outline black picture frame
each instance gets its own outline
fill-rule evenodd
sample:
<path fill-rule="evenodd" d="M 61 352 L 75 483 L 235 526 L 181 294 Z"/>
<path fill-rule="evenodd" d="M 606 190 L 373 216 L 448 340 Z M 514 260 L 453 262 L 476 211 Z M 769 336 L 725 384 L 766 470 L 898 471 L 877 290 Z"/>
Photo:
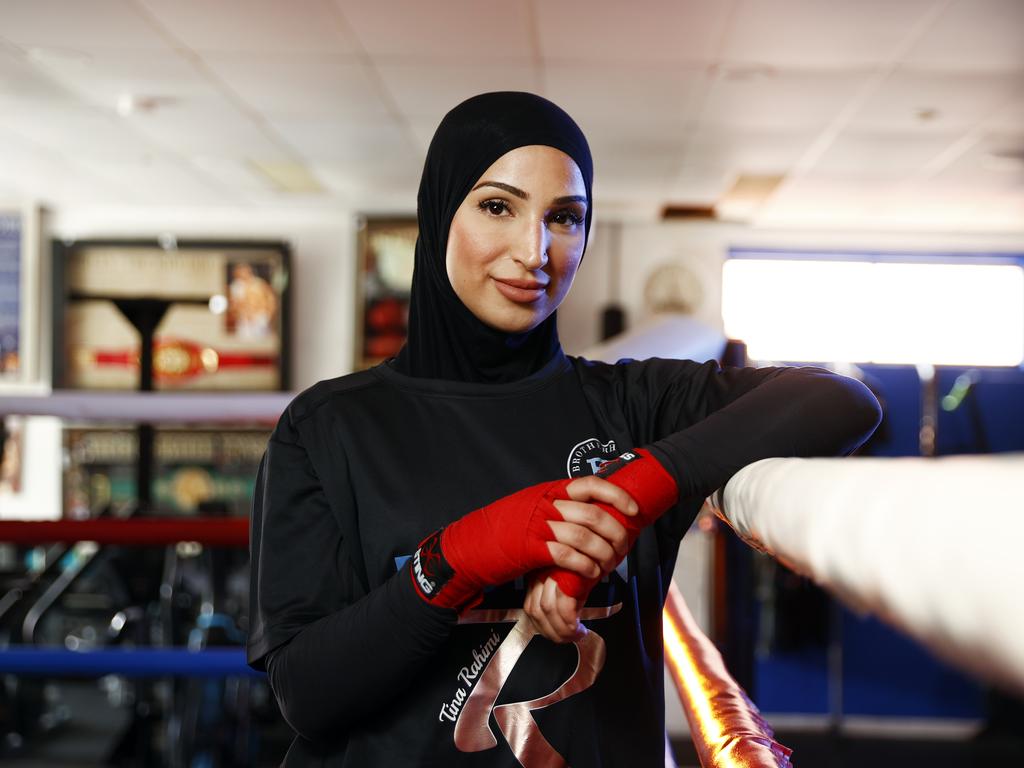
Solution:
<path fill-rule="evenodd" d="M 56 389 L 78 389 L 69 374 L 67 347 L 67 313 L 69 302 L 73 300 L 69 272 L 75 258 L 85 249 L 101 248 L 139 252 L 148 251 L 156 255 L 172 252 L 198 255 L 204 252 L 221 254 L 235 252 L 239 253 L 239 261 L 244 261 L 243 254 L 264 251 L 275 254 L 280 260 L 282 278 L 275 290 L 279 301 L 276 326 L 279 342 L 276 370 L 276 386 L 254 388 L 238 386 L 234 389 L 250 391 L 288 391 L 291 386 L 291 248 L 287 242 L 279 240 L 256 240 L 234 239 L 229 240 L 145 238 L 131 239 L 99 238 L 95 239 L 67 240 L 53 239 L 52 244 L 52 324 L 52 386 Z M 189 391 L 231 391 L 226 387 L 204 387 L 192 386 Z M 155 388 L 140 386 L 117 388 L 125 390 Z"/>

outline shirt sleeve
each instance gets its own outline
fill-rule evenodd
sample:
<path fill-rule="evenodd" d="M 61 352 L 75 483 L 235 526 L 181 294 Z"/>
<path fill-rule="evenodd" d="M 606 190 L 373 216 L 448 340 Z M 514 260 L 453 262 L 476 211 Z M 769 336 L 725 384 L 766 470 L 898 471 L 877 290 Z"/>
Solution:
<path fill-rule="evenodd" d="M 859 381 L 817 367 L 721 367 L 715 362 L 670 361 L 656 360 L 646 368 L 647 385 L 654 402 L 650 449 L 675 476 L 682 497 L 704 497 L 723 485 L 742 467 L 766 457 L 843 456 L 852 452 L 870 436 L 881 420 L 880 405 L 867 387 Z"/>
<path fill-rule="evenodd" d="M 272 435 L 258 473 L 251 520 L 250 625 L 247 653 L 249 665 L 266 670 L 285 719 L 301 736 L 317 741 L 376 711 L 395 698 L 422 665 L 443 644 L 456 618 L 455 612 L 428 605 L 415 594 L 407 566 L 376 588 L 364 590 L 350 563 L 336 514 L 354 514 L 354 510 L 333 510 L 287 411 Z"/>

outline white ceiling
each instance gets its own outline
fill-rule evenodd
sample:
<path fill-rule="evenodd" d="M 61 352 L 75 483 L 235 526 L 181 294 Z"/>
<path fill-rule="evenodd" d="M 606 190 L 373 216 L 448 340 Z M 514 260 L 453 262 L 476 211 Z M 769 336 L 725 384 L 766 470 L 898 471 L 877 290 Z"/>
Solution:
<path fill-rule="evenodd" d="M 262 210 L 284 205 L 364 210 L 411 210 L 426 144 L 443 113 L 465 97 L 487 90 L 519 89 L 540 92 L 565 107 L 581 123 L 595 150 L 597 212 L 606 218 L 652 216 L 666 204 L 712 205 L 744 174 L 786 177 L 754 215 L 757 224 L 852 225 L 934 230 L 1024 231 L 1024 0 L 505 0 L 499 3 L 455 0 L 0 0 L 0 196 L 64 206 L 92 204 L 244 207 Z M 302 165 L 323 188 L 322 193 L 281 193 L 255 165 Z M 121 115 L 117 104 L 130 96 L 156 100 L 155 109 Z"/>

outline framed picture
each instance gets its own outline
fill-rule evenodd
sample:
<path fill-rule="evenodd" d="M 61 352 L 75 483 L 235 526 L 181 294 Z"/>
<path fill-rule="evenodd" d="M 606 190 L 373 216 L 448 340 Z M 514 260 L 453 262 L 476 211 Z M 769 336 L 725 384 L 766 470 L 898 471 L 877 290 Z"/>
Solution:
<path fill-rule="evenodd" d="M 257 471 L 270 431 L 237 427 L 197 428 L 160 427 L 154 434 L 153 509 L 161 515 L 186 516 L 201 514 L 203 509 L 215 505 L 220 513 L 243 517 L 248 515 L 254 490 Z M 136 485 L 138 452 L 138 433 L 129 427 L 65 427 L 63 431 L 64 466 L 63 483 L 63 516 L 78 519 L 93 518 L 107 511 L 115 515 L 134 506 L 138 497 Z"/>
<path fill-rule="evenodd" d="M 0 391 L 11 390 L 39 383 L 39 261 L 39 212 L 37 207 L 22 205 L 7 205 L 0 203 Z"/>
<path fill-rule="evenodd" d="M 279 390 L 289 388 L 289 248 L 281 242 L 191 242 L 167 240 L 155 241 L 93 241 L 53 242 L 53 386 L 74 389 L 134 390 Z M 152 338 L 150 359 L 145 358 L 142 339 Z"/>
<path fill-rule="evenodd" d="M 416 218 L 366 218 L 359 223 L 358 270 L 356 284 L 356 319 L 355 366 L 357 370 L 369 367 L 397 354 L 405 342 L 406 337 L 416 238 L 418 233 Z"/>

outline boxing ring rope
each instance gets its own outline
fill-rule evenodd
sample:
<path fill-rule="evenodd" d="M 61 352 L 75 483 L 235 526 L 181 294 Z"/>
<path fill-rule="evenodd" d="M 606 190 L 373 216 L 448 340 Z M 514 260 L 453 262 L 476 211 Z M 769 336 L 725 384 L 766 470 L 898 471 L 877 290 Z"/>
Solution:
<path fill-rule="evenodd" d="M 663 631 L 667 666 L 676 686 L 702 768 L 780 768 L 790 765 L 791 750 L 775 741 L 771 727 L 729 673 L 716 647 L 699 629 L 674 581 L 670 587 L 663 615 Z"/>
<path fill-rule="evenodd" d="M 94 677 L 113 674 L 129 677 L 177 676 L 210 678 L 248 676 L 263 676 L 246 665 L 245 649 L 231 647 L 194 650 L 180 647 L 107 649 L 80 651 L 22 645 L 0 648 L 0 674 L 55 677 Z M 70 543 L 87 541 L 110 545 L 155 546 L 192 542 L 212 546 L 246 548 L 249 540 L 249 520 L 245 518 L 104 518 L 85 520 L 33 521 L 0 521 L 0 542 L 28 545 L 59 542 Z"/>
<path fill-rule="evenodd" d="M 27 544 L 90 541 L 102 544 L 147 546 L 156 545 L 171 545 L 181 542 L 194 542 L 211 546 L 248 547 L 249 518 L 199 518 L 106 518 L 82 520 L 36 521 L 0 521 L 0 542 Z"/>
<path fill-rule="evenodd" d="M 858 613 L 872 613 L 912 637 L 949 662 L 1000 687 L 1024 693 L 1024 616 L 1017 593 L 1024 581 L 1024 558 L 1020 549 L 1024 534 L 1024 454 L 925 458 L 765 459 L 743 468 L 711 500 L 718 513 L 745 541 L 821 585 Z"/>
<path fill-rule="evenodd" d="M 246 676 L 262 677 L 263 674 L 247 667 L 244 648 L 213 648 L 197 651 L 180 648 L 135 648 L 115 650 L 104 649 L 100 650 L 76 651 L 46 648 L 8 647 L 0 651 L 0 674 L 11 674 L 54 677 L 96 677 L 113 674 L 129 677 L 183 676 L 208 678 Z"/>
<path fill-rule="evenodd" d="M 771 729 L 729 674 L 713 644 L 701 633 L 674 584 L 670 588 L 663 619 L 667 664 L 677 688 L 703 768 L 724 768 L 732 766 L 776 768 L 789 765 L 789 750 L 773 740 Z M 170 675 L 193 677 L 261 676 L 246 665 L 244 649 L 222 648 L 193 651 L 183 648 L 104 649 L 84 651 L 16 646 L 0 649 L 0 674 L 63 677 L 92 677 L 114 674 L 129 677 L 157 677 Z M 184 541 L 220 546 L 243 547 L 248 545 L 249 521 L 243 518 L 139 518 L 74 521 L 0 521 L 0 541 L 28 544 L 85 541 L 123 545 L 169 545 Z"/>

